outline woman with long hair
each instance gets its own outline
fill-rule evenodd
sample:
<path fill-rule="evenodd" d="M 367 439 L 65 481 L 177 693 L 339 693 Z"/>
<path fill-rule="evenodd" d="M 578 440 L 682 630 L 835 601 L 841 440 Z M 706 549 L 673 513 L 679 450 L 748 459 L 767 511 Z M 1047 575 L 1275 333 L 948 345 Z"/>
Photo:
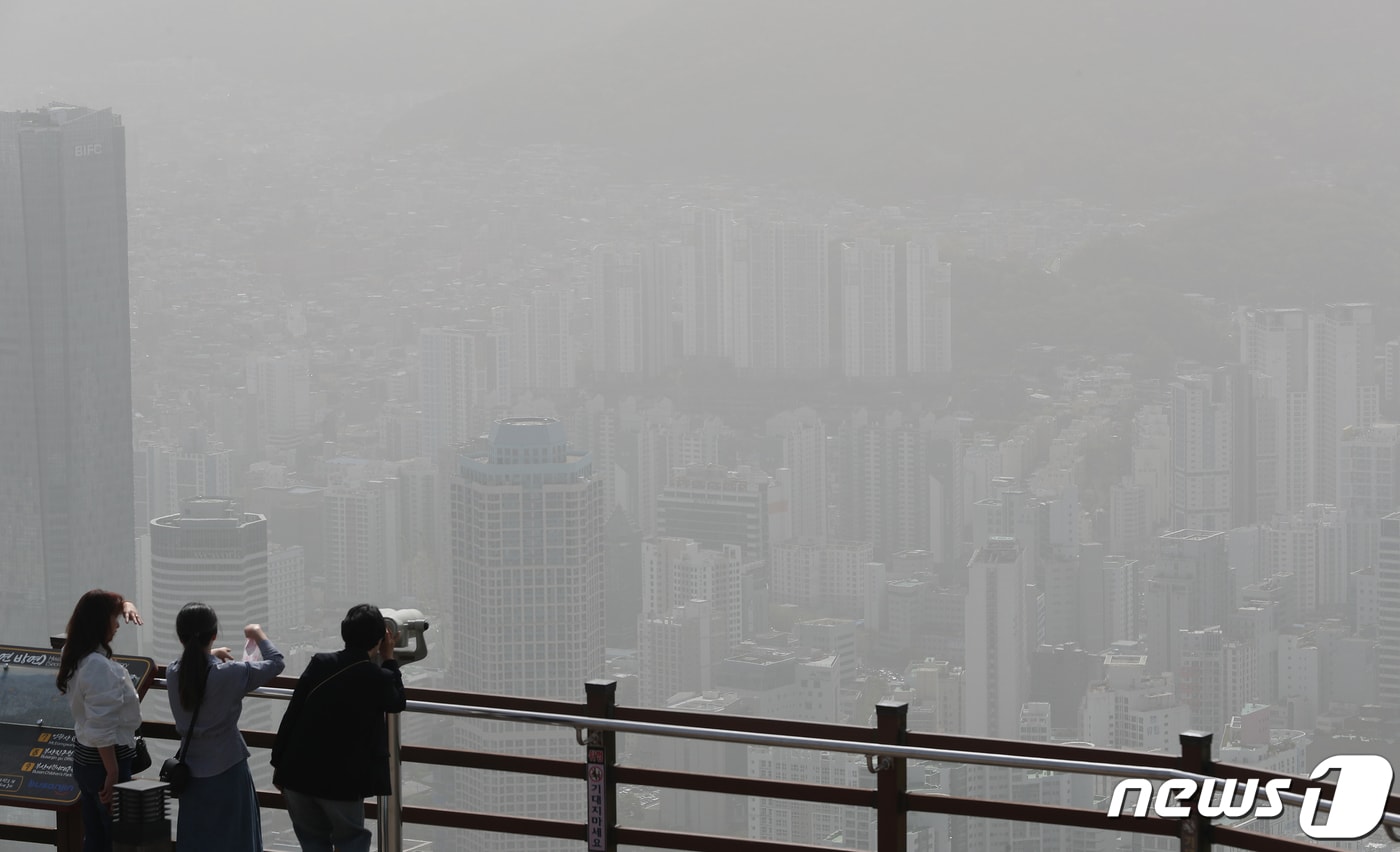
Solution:
<path fill-rule="evenodd" d="M 262 659 L 237 662 L 228 648 L 213 646 L 218 634 L 217 614 L 206 604 L 194 602 L 186 604 L 176 616 L 176 631 L 184 650 L 181 657 L 167 666 L 167 693 L 175 726 L 182 737 L 190 736 L 184 759 L 192 778 L 179 801 L 177 840 L 181 847 L 213 852 L 259 852 L 263 849 L 259 808 L 247 759 L 250 754 L 238 728 L 244 694 L 271 681 L 284 667 L 283 656 L 257 623 L 245 626 L 244 636 L 256 642 Z"/>
<path fill-rule="evenodd" d="M 73 761 L 74 780 L 79 788 L 84 829 L 83 852 L 108 852 L 112 849 L 110 805 L 115 784 L 130 779 L 136 732 L 141 722 L 140 702 L 129 672 L 111 659 L 111 643 L 123 619 L 129 623 L 143 624 L 136 607 L 117 593 L 98 589 L 87 592 L 79 599 L 67 624 L 56 682 L 59 692 L 66 695 L 73 718 L 76 743 Z"/>

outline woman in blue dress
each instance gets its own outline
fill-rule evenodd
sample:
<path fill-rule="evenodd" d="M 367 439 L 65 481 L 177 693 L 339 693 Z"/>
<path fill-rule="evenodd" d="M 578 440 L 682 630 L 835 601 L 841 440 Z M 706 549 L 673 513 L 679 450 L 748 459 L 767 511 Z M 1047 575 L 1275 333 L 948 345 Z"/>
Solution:
<path fill-rule="evenodd" d="M 237 662 L 228 648 L 213 648 L 218 632 L 217 614 L 204 603 L 188 603 L 176 616 L 176 632 L 184 648 L 182 656 L 167 667 L 167 692 L 176 729 L 184 738 L 198 707 L 198 715 L 184 757 L 192 778 L 179 800 L 176 838 L 181 847 L 210 852 L 262 852 L 260 812 L 248 763 L 249 752 L 238 728 L 244 694 L 266 684 L 284 669 L 283 656 L 257 624 L 246 625 L 243 635 L 257 643 L 262 660 Z"/>

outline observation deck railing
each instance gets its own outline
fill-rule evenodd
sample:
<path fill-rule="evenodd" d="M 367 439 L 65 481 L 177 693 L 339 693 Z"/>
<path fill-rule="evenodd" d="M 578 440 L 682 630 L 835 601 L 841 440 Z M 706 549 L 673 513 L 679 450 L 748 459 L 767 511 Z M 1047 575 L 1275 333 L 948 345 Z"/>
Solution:
<path fill-rule="evenodd" d="M 1319 845 L 1214 823 L 1195 813 L 1185 819 L 1113 817 L 1098 809 L 955 796 L 907 789 L 908 761 L 931 761 L 1152 780 L 1191 779 L 1202 785 L 1207 778 L 1267 781 L 1284 777 L 1323 790 L 1319 810 L 1329 809 L 1336 785 L 1211 760 L 1211 734 L 1182 733 L 1180 754 L 1119 751 L 1101 748 L 908 731 L 908 704 L 885 701 L 877 704 L 874 728 L 616 705 L 614 681 L 588 681 L 582 704 L 409 687 L 407 713 L 568 727 L 575 731 L 581 757 L 578 761 L 408 744 L 398 746 L 399 763 L 529 774 L 581 781 L 580 796 L 591 823 L 403 804 L 392 797 L 365 803 L 367 817 L 379 820 L 381 806 L 394 808 L 404 824 L 574 840 L 590 852 L 614 852 L 620 845 L 701 852 L 772 852 L 831 847 L 618 825 L 617 790 L 619 784 L 868 808 L 876 819 L 875 838 L 879 852 L 905 852 L 909 813 L 934 813 L 1177 838 L 1180 849 L 1207 852 L 1213 844 L 1261 852 L 1319 849 Z M 616 735 L 620 733 L 864 755 L 875 787 L 852 787 L 617 765 Z M 75 810 L 59 812 L 56 829 L 0 824 L 0 839 L 57 846 L 61 852 L 76 852 Z M 296 679 L 278 678 L 251 697 L 287 700 Z M 147 721 L 141 731 L 152 739 L 177 740 L 174 724 Z M 1383 824 L 1388 834 L 1400 829 L 1400 796 L 1390 795 Z M 244 730 L 250 749 L 271 749 L 274 732 Z M 274 789 L 257 791 L 263 808 L 286 809 L 282 795 Z M 403 842 L 401 834 L 382 839 L 380 852 L 395 852 Z M 1301 805 L 1301 794 L 1283 793 L 1285 805 Z M 164 689 L 163 666 L 154 686 Z"/>

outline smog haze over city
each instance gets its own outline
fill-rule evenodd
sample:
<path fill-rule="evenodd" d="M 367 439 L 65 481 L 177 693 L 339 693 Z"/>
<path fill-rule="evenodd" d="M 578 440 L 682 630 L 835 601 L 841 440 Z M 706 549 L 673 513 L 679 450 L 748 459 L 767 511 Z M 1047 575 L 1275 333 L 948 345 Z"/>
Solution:
<path fill-rule="evenodd" d="M 0 3 L 0 645 L 46 647 L 86 589 L 111 588 L 139 606 L 146 624 L 121 629 L 115 650 L 168 663 L 181 655 L 173 618 L 192 599 L 214 606 L 227 637 L 261 623 L 297 676 L 315 651 L 340 648 L 340 617 L 356 602 L 423 612 L 427 655 L 403 668 L 408 687 L 583 703 L 588 679 L 615 679 L 618 706 L 724 716 L 736 731 L 756 718 L 871 728 L 887 704 L 904 703 L 910 732 L 1004 739 L 1002 752 L 1060 744 L 1181 755 L 1183 732 L 1208 732 L 1213 761 L 1301 777 L 1331 755 L 1400 755 L 1400 105 L 1400 7 L 1389 3 L 874 0 L 462 0 L 458 2 Z M 871 808 L 618 783 L 618 825 L 845 849 L 887 848 Z M 619 733 L 620 765 L 876 790 L 864 754 Z M 403 804 L 583 822 L 587 796 L 578 780 L 404 763 Z M 1051 804 L 1106 813 L 1116 778 L 911 757 L 910 793 Z M 907 815 L 909 850 L 1157 850 L 1146 835 L 927 812 Z M 584 761 L 570 729 L 408 712 L 403 743 Z M 581 849 L 584 843 L 409 824 L 405 849 Z M 1224 819 L 1279 839 L 1313 837 L 1294 807 L 1282 819 Z M 241 726 L 276 731 L 284 703 L 247 698 Z M 266 848 L 296 848 L 284 810 L 263 809 Z M 50 826 L 51 813 L 4 807 L 0 822 Z M 252 749 L 257 788 L 272 790 L 267 749 Z M 42 706 L 53 697 L 0 683 L 0 695 Z M 170 720 L 159 689 L 141 705 L 146 720 Z M 1395 848 L 1379 831 L 1341 848 Z M 176 744 L 152 740 L 157 766 Z"/>

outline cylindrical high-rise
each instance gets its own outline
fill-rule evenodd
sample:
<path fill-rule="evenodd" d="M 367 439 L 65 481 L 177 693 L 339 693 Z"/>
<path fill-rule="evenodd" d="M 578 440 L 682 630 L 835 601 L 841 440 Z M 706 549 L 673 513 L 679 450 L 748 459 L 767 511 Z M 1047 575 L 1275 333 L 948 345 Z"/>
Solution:
<path fill-rule="evenodd" d="M 154 658 L 164 664 L 180 656 L 181 648 L 174 628 L 177 612 L 187 602 L 200 601 L 212 607 L 219 617 L 220 633 L 218 644 L 240 649 L 243 643 L 242 628 L 247 623 L 261 623 L 274 637 L 277 626 L 268 624 L 268 560 L 267 523 L 264 515 L 244 513 L 234 500 L 216 497 L 199 497 L 183 500 L 180 512 L 150 521 L 153 599 L 149 611 L 149 623 L 154 626 Z"/>
<path fill-rule="evenodd" d="M 585 681 L 604 671 L 604 588 L 601 487 L 589 454 L 570 451 L 562 423 L 552 418 L 507 418 L 493 423 L 488 451 L 461 457 L 450 485 L 451 545 L 454 614 L 452 684 L 463 690 L 493 694 L 581 700 Z M 460 806 L 468 811 L 512 812 L 554 819 L 582 820 L 584 790 L 574 781 L 470 770 L 459 773 Z M 580 759 L 580 750 L 571 732 L 484 722 L 459 730 L 458 742 L 462 747 L 497 752 Z M 573 849 L 577 844 L 559 843 L 556 847 L 539 838 L 472 833 L 467 848 L 497 850 Z"/>

